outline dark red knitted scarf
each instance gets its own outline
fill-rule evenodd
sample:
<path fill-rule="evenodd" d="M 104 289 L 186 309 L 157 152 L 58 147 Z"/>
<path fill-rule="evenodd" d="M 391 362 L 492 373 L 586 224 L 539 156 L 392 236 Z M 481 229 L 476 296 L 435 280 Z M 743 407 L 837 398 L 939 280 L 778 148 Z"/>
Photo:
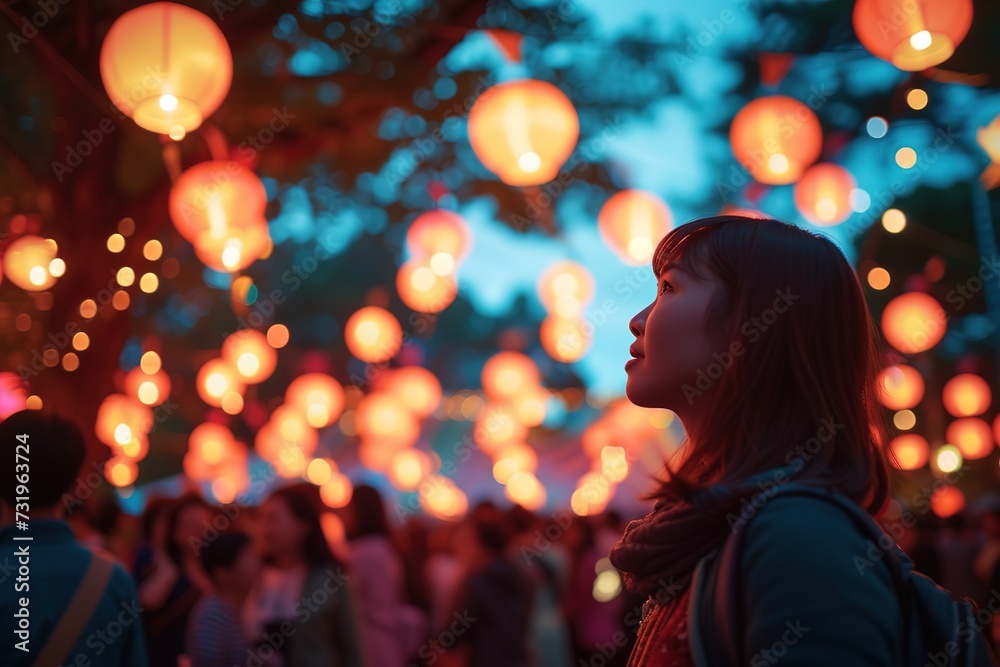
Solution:
<path fill-rule="evenodd" d="M 649 514 L 628 524 L 622 537 L 609 552 L 609 560 L 621 572 L 625 586 L 632 592 L 643 596 L 654 595 L 659 590 L 676 585 L 686 586 L 698 561 L 723 543 L 731 533 L 746 503 L 754 503 L 754 496 L 758 496 L 757 504 L 769 496 L 767 492 L 775 478 L 789 480 L 793 474 L 790 466 L 774 469 L 737 483 L 713 485 L 697 492 L 691 502 L 660 499 Z M 782 478 L 778 471 L 785 471 Z"/>

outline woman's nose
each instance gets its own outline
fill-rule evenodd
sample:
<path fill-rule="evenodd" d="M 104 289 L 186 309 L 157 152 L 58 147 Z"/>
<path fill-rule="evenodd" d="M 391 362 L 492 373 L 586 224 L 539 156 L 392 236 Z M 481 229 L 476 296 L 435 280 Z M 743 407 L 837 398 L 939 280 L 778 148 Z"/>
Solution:
<path fill-rule="evenodd" d="M 634 316 L 629 323 L 629 329 L 632 334 L 637 337 L 641 336 L 644 332 L 647 316 L 651 308 L 651 305 L 645 308 Z"/>

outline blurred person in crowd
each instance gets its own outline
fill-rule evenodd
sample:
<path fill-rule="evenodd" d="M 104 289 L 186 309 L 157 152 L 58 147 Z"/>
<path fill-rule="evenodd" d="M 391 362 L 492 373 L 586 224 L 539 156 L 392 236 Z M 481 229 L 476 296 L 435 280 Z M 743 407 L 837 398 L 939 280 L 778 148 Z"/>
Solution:
<path fill-rule="evenodd" d="M 404 579 L 403 564 L 390 532 L 381 495 L 371 485 L 358 485 L 354 490 L 345 512 L 345 521 L 351 556 L 351 578 L 361 604 L 359 611 L 359 621 L 365 654 L 370 664 L 387 667 L 404 667 L 411 651 L 416 649 L 426 633 L 426 622 L 416 609 L 404 603 Z"/>
<path fill-rule="evenodd" d="M 441 664 L 464 664 L 477 667 L 535 667 L 529 647 L 529 624 L 534 603 L 534 587 L 529 577 L 505 555 L 512 536 L 505 513 L 488 503 L 481 503 L 462 522 L 455 537 L 456 551 L 466 570 L 452 608 L 452 613 L 444 626 L 438 628 L 431 642 L 420 650 L 425 652 L 444 651 Z"/>
<path fill-rule="evenodd" d="M 425 575 L 429 551 L 430 532 L 425 522 L 420 517 L 409 517 L 397 533 L 399 549 L 403 562 L 406 595 L 405 599 L 412 605 L 426 614 L 429 621 L 430 607 L 430 595 Z"/>
<path fill-rule="evenodd" d="M 529 641 L 536 665 L 550 667 L 569 667 L 573 661 L 570 635 L 562 604 L 568 584 L 571 557 L 558 539 L 564 529 L 563 522 L 570 520 L 570 515 L 564 512 L 557 516 L 543 521 L 526 508 L 515 504 L 508 513 L 515 535 L 508 550 L 510 559 L 521 566 L 534 585 L 535 600 L 529 625 L 530 629 Z"/>
<path fill-rule="evenodd" d="M 974 566 L 977 553 L 980 549 L 981 539 L 965 512 L 960 512 L 944 519 L 943 527 L 938 536 L 938 549 L 942 559 L 941 585 L 956 595 L 969 597 L 978 602 L 984 602 L 988 597 L 986 583 L 977 579 Z"/>
<path fill-rule="evenodd" d="M 1000 583 L 1000 504 L 994 504 L 985 510 L 980 519 L 980 524 L 983 535 L 982 544 L 973 562 L 973 572 L 977 579 L 988 589 L 996 589 Z"/>
<path fill-rule="evenodd" d="M 424 571 L 429 596 L 430 616 L 430 628 L 443 628 L 451 619 L 452 605 L 464 573 L 464 566 L 455 552 L 455 543 L 458 524 L 444 522 L 431 529 L 428 538 L 428 556 Z"/>
<path fill-rule="evenodd" d="M 108 485 L 101 485 L 86 498 L 79 502 L 69 503 L 73 506 L 67 509 L 67 522 L 73 531 L 76 538 L 81 544 L 109 551 L 109 539 L 115 527 L 121 512 L 113 493 Z"/>
<path fill-rule="evenodd" d="M 243 623 L 252 647 L 247 659 L 269 667 L 365 667 L 357 620 L 359 613 L 347 568 L 332 552 L 321 527 L 319 501 L 315 486 L 308 484 L 299 484 L 274 491 L 260 507 L 258 515 L 259 548 L 263 556 L 264 567 L 244 606 Z"/>
<path fill-rule="evenodd" d="M 590 664 L 595 655 L 605 653 L 601 648 L 609 645 L 618 647 L 611 656 L 602 655 L 602 665 L 608 659 L 607 665 L 624 665 L 629 653 L 615 642 L 617 633 L 621 631 L 624 599 L 620 595 L 610 600 L 595 599 L 594 588 L 599 561 L 607 557 L 607 552 L 596 544 L 593 518 L 574 516 L 566 535 L 565 542 L 574 555 L 573 567 L 566 602 L 566 607 L 570 620 L 573 635 L 575 664 Z"/>
<path fill-rule="evenodd" d="M 233 667 L 247 662 L 250 645 L 240 619 L 241 609 L 260 571 L 260 560 L 252 542 L 245 532 L 224 532 L 207 541 L 200 554 L 202 567 L 212 583 L 212 592 L 201 598 L 190 615 L 187 631 L 187 654 L 191 667 Z"/>
<path fill-rule="evenodd" d="M 112 555 L 79 543 L 63 517 L 86 457 L 86 446 L 81 430 L 68 419 L 37 410 L 23 410 L 0 422 L 0 443 L 4 451 L 0 461 L 0 563 L 9 573 L 0 589 L 0 610 L 6 630 L 0 652 L 0 663 L 6 667 L 65 665 L 89 665 L 93 667 L 145 667 L 148 663 L 141 614 L 134 583 L 124 567 Z"/>
<path fill-rule="evenodd" d="M 152 537 L 151 549 L 138 557 L 135 566 L 139 600 L 142 607 L 151 667 L 176 667 L 179 655 L 185 653 L 186 630 L 190 614 L 200 597 L 211 589 L 211 583 L 201 566 L 199 555 L 199 545 L 210 532 L 215 513 L 197 493 L 189 492 L 174 500 L 162 511 L 163 521 Z"/>
<path fill-rule="evenodd" d="M 626 367 L 626 396 L 637 406 L 673 410 L 687 434 L 678 454 L 667 461 L 650 498 L 656 501 L 648 515 L 629 524 L 609 555 L 629 590 L 648 598 L 629 665 L 693 665 L 693 653 L 728 647 L 745 654 L 739 664 L 759 663 L 792 622 L 810 629 L 806 637 L 786 635 L 781 662 L 788 665 L 879 667 L 902 664 L 904 621 L 888 560 L 881 559 L 861 578 L 852 556 L 866 552 L 869 539 L 847 511 L 818 496 L 767 495 L 764 502 L 746 506 L 763 491 L 792 481 L 834 493 L 874 516 L 888 504 L 891 485 L 885 450 L 890 428 L 874 387 L 882 367 L 878 333 L 857 274 L 839 247 L 822 234 L 766 217 L 730 214 L 703 218 L 675 227 L 660 242 L 651 260 L 655 284 L 650 303 L 632 318 L 629 327 L 635 338 Z M 718 619 L 724 609 L 710 609 L 713 599 L 693 574 L 704 571 L 736 528 L 744 530 L 733 593 L 745 601 L 733 638 Z M 716 614 L 691 633 L 688 613 Z"/>

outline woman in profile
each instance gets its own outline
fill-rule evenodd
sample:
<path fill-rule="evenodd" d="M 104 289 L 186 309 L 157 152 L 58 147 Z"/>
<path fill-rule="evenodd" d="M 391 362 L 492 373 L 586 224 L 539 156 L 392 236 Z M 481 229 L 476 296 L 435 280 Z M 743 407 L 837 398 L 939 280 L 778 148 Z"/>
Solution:
<path fill-rule="evenodd" d="M 726 215 L 697 220 L 674 229 L 660 242 L 652 261 L 657 283 L 655 299 L 629 322 L 635 341 L 627 367 L 627 397 L 638 406 L 670 409 L 682 420 L 688 439 L 654 497 L 658 500 L 647 517 L 631 522 L 609 556 L 631 591 L 648 596 L 629 666 L 704 665 L 701 646 L 726 643 L 725 631 L 718 626 L 688 627 L 695 566 L 720 547 L 735 529 L 745 529 L 735 585 L 741 604 L 729 611 L 742 638 L 740 664 L 797 666 L 882 667 L 901 664 L 904 623 L 891 572 L 882 559 L 861 576 L 855 558 L 869 550 L 868 538 L 843 509 L 816 497 L 770 495 L 786 482 L 811 484 L 842 494 L 875 516 L 889 500 L 888 468 L 883 448 L 888 430 L 875 390 L 880 365 L 877 334 L 857 276 L 840 250 L 827 238 L 776 220 Z"/>

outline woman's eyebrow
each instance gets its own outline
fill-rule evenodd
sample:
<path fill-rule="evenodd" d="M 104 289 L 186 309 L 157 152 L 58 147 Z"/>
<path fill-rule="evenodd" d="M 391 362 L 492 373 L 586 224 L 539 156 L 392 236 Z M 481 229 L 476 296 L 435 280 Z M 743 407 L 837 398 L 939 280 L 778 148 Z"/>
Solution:
<path fill-rule="evenodd" d="M 657 278 L 661 278 L 665 273 L 669 271 L 680 272 L 686 275 L 690 275 L 683 267 L 680 263 L 676 262 L 668 262 L 661 266 Z"/>

